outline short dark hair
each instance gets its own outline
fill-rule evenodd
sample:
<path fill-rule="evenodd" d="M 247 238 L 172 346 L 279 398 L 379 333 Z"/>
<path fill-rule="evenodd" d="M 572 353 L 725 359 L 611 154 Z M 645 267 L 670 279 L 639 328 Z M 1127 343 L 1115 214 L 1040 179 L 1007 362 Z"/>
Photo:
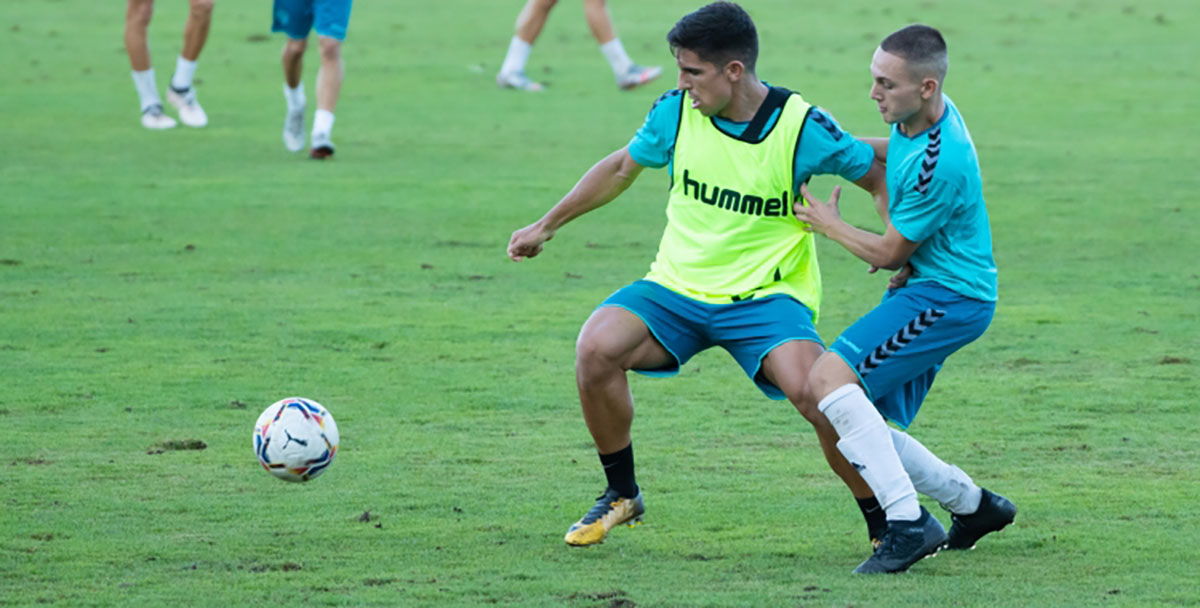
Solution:
<path fill-rule="evenodd" d="M 935 28 L 920 24 L 914 24 L 903 28 L 887 36 L 880 44 L 880 50 L 904 58 L 916 76 L 934 75 L 939 82 L 944 81 L 948 68 L 948 55 L 947 46 L 941 33 Z"/>
<path fill-rule="evenodd" d="M 696 53 L 700 59 L 722 68 L 731 61 L 737 60 L 742 62 L 748 72 L 754 72 L 758 51 L 758 40 L 755 25 L 744 9 L 735 3 L 721 1 L 711 3 L 681 18 L 668 33 L 667 40 L 674 52 L 683 48 Z"/>

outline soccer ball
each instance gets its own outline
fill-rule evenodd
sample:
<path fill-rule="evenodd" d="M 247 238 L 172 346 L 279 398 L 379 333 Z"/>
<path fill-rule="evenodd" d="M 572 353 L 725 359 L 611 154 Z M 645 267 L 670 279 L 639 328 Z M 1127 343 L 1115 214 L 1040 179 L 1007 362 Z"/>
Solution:
<path fill-rule="evenodd" d="M 283 480 L 293 482 L 304 482 L 313 479 L 323 473 L 332 462 L 338 449 L 339 437 L 337 426 L 328 410 L 314 400 L 294 397 L 278 401 L 267 407 L 256 421 L 253 437 L 254 450 L 259 463 L 270 473 Z"/>

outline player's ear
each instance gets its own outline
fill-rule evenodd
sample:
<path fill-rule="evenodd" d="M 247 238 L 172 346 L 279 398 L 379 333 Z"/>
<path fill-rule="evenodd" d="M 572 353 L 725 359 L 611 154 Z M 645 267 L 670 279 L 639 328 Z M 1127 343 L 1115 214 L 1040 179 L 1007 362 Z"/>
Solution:
<path fill-rule="evenodd" d="M 735 82 L 739 81 L 745 72 L 745 66 L 740 60 L 732 60 L 726 64 L 723 70 L 726 76 L 730 81 Z"/>
<path fill-rule="evenodd" d="M 926 77 L 922 80 L 920 93 L 923 100 L 929 100 L 937 93 L 939 86 L 937 79 L 932 77 Z"/>

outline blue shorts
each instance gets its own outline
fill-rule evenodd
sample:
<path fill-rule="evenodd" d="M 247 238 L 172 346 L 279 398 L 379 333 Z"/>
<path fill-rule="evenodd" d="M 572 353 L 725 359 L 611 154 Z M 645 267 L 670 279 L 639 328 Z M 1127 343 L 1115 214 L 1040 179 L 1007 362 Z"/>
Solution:
<path fill-rule="evenodd" d="M 345 39 L 353 0 L 274 0 L 272 32 L 284 32 L 290 38 L 298 40 L 307 38 L 314 25 L 318 35 L 341 40 Z"/>
<path fill-rule="evenodd" d="M 732 355 L 745 372 L 766 395 L 773 399 L 785 399 L 783 392 L 760 373 L 762 361 L 771 350 L 788 341 L 801 340 L 823 344 L 814 326 L 812 311 L 791 296 L 780 294 L 728 304 L 708 304 L 681 295 L 651 281 L 639 280 L 613 293 L 600 305 L 623 308 L 641 319 L 655 338 L 675 360 L 675 364 L 665 368 L 633 370 L 649 376 L 673 376 L 694 355 L 713 346 L 720 346 Z"/>
<path fill-rule="evenodd" d="M 879 305 L 844 331 L 830 347 L 856 372 L 868 396 L 884 416 L 904 429 L 910 425 L 947 356 L 980 337 L 990 324 L 996 303 L 969 298 L 933 282 L 921 282 L 902 288 L 888 291 Z"/>

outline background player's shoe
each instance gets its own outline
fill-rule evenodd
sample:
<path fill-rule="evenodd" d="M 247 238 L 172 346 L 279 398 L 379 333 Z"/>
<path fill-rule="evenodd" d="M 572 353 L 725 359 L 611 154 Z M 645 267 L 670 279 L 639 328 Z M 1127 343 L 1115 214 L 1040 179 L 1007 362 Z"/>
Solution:
<path fill-rule="evenodd" d="M 186 90 L 181 92 L 177 91 L 172 87 L 167 87 L 166 98 L 169 103 L 177 109 L 181 123 L 191 127 L 199 128 L 207 125 L 207 115 L 198 102 L 194 87 L 190 87 Z"/>
<path fill-rule="evenodd" d="M 327 132 L 323 133 L 318 133 L 314 132 L 311 137 L 312 146 L 310 152 L 310 158 L 321 160 L 329 158 L 334 155 L 335 148 L 331 138 L 331 134 Z"/>
<path fill-rule="evenodd" d="M 142 114 L 141 119 L 142 124 L 146 129 L 160 130 L 173 128 L 177 125 L 176 120 L 166 115 L 163 111 L 163 107 L 159 104 L 155 104 L 145 109 Z"/>
<path fill-rule="evenodd" d="M 655 66 L 645 67 L 633 64 L 626 73 L 617 78 L 618 87 L 624 90 L 629 90 L 648 83 L 654 80 L 662 74 L 662 67 Z"/>
<path fill-rule="evenodd" d="M 633 498 L 620 497 L 616 490 L 608 487 L 604 494 L 597 498 L 597 502 L 586 515 L 570 527 L 565 537 L 566 543 L 573 546 L 584 546 L 603 542 L 609 530 L 619 525 L 627 523 L 632 526 L 641 521 L 645 509 L 641 491 Z"/>
<path fill-rule="evenodd" d="M 304 108 L 298 108 L 300 109 L 287 111 L 285 117 L 285 124 L 283 130 L 283 140 L 287 149 L 292 152 L 298 152 L 302 150 L 305 144 L 304 119 Z"/>
<path fill-rule="evenodd" d="M 975 513 L 967 515 L 951 514 L 952 524 L 945 548 L 949 550 L 968 550 L 974 548 L 978 539 L 987 534 L 1001 530 L 1014 521 L 1017 509 L 1013 503 L 1004 497 L 982 488 L 982 495 L 979 506 Z"/>
<path fill-rule="evenodd" d="M 544 86 L 540 83 L 533 81 L 523 72 L 506 73 L 504 72 L 497 74 L 496 81 L 498 87 L 503 88 L 509 88 L 527 91 L 536 92 L 544 90 Z"/>
<path fill-rule="evenodd" d="M 888 530 L 874 554 L 855 569 L 854 573 L 866 574 L 903 572 L 913 564 L 925 557 L 933 555 L 946 543 L 947 535 L 944 527 L 922 506 L 920 518 L 914 521 L 889 521 Z"/>

